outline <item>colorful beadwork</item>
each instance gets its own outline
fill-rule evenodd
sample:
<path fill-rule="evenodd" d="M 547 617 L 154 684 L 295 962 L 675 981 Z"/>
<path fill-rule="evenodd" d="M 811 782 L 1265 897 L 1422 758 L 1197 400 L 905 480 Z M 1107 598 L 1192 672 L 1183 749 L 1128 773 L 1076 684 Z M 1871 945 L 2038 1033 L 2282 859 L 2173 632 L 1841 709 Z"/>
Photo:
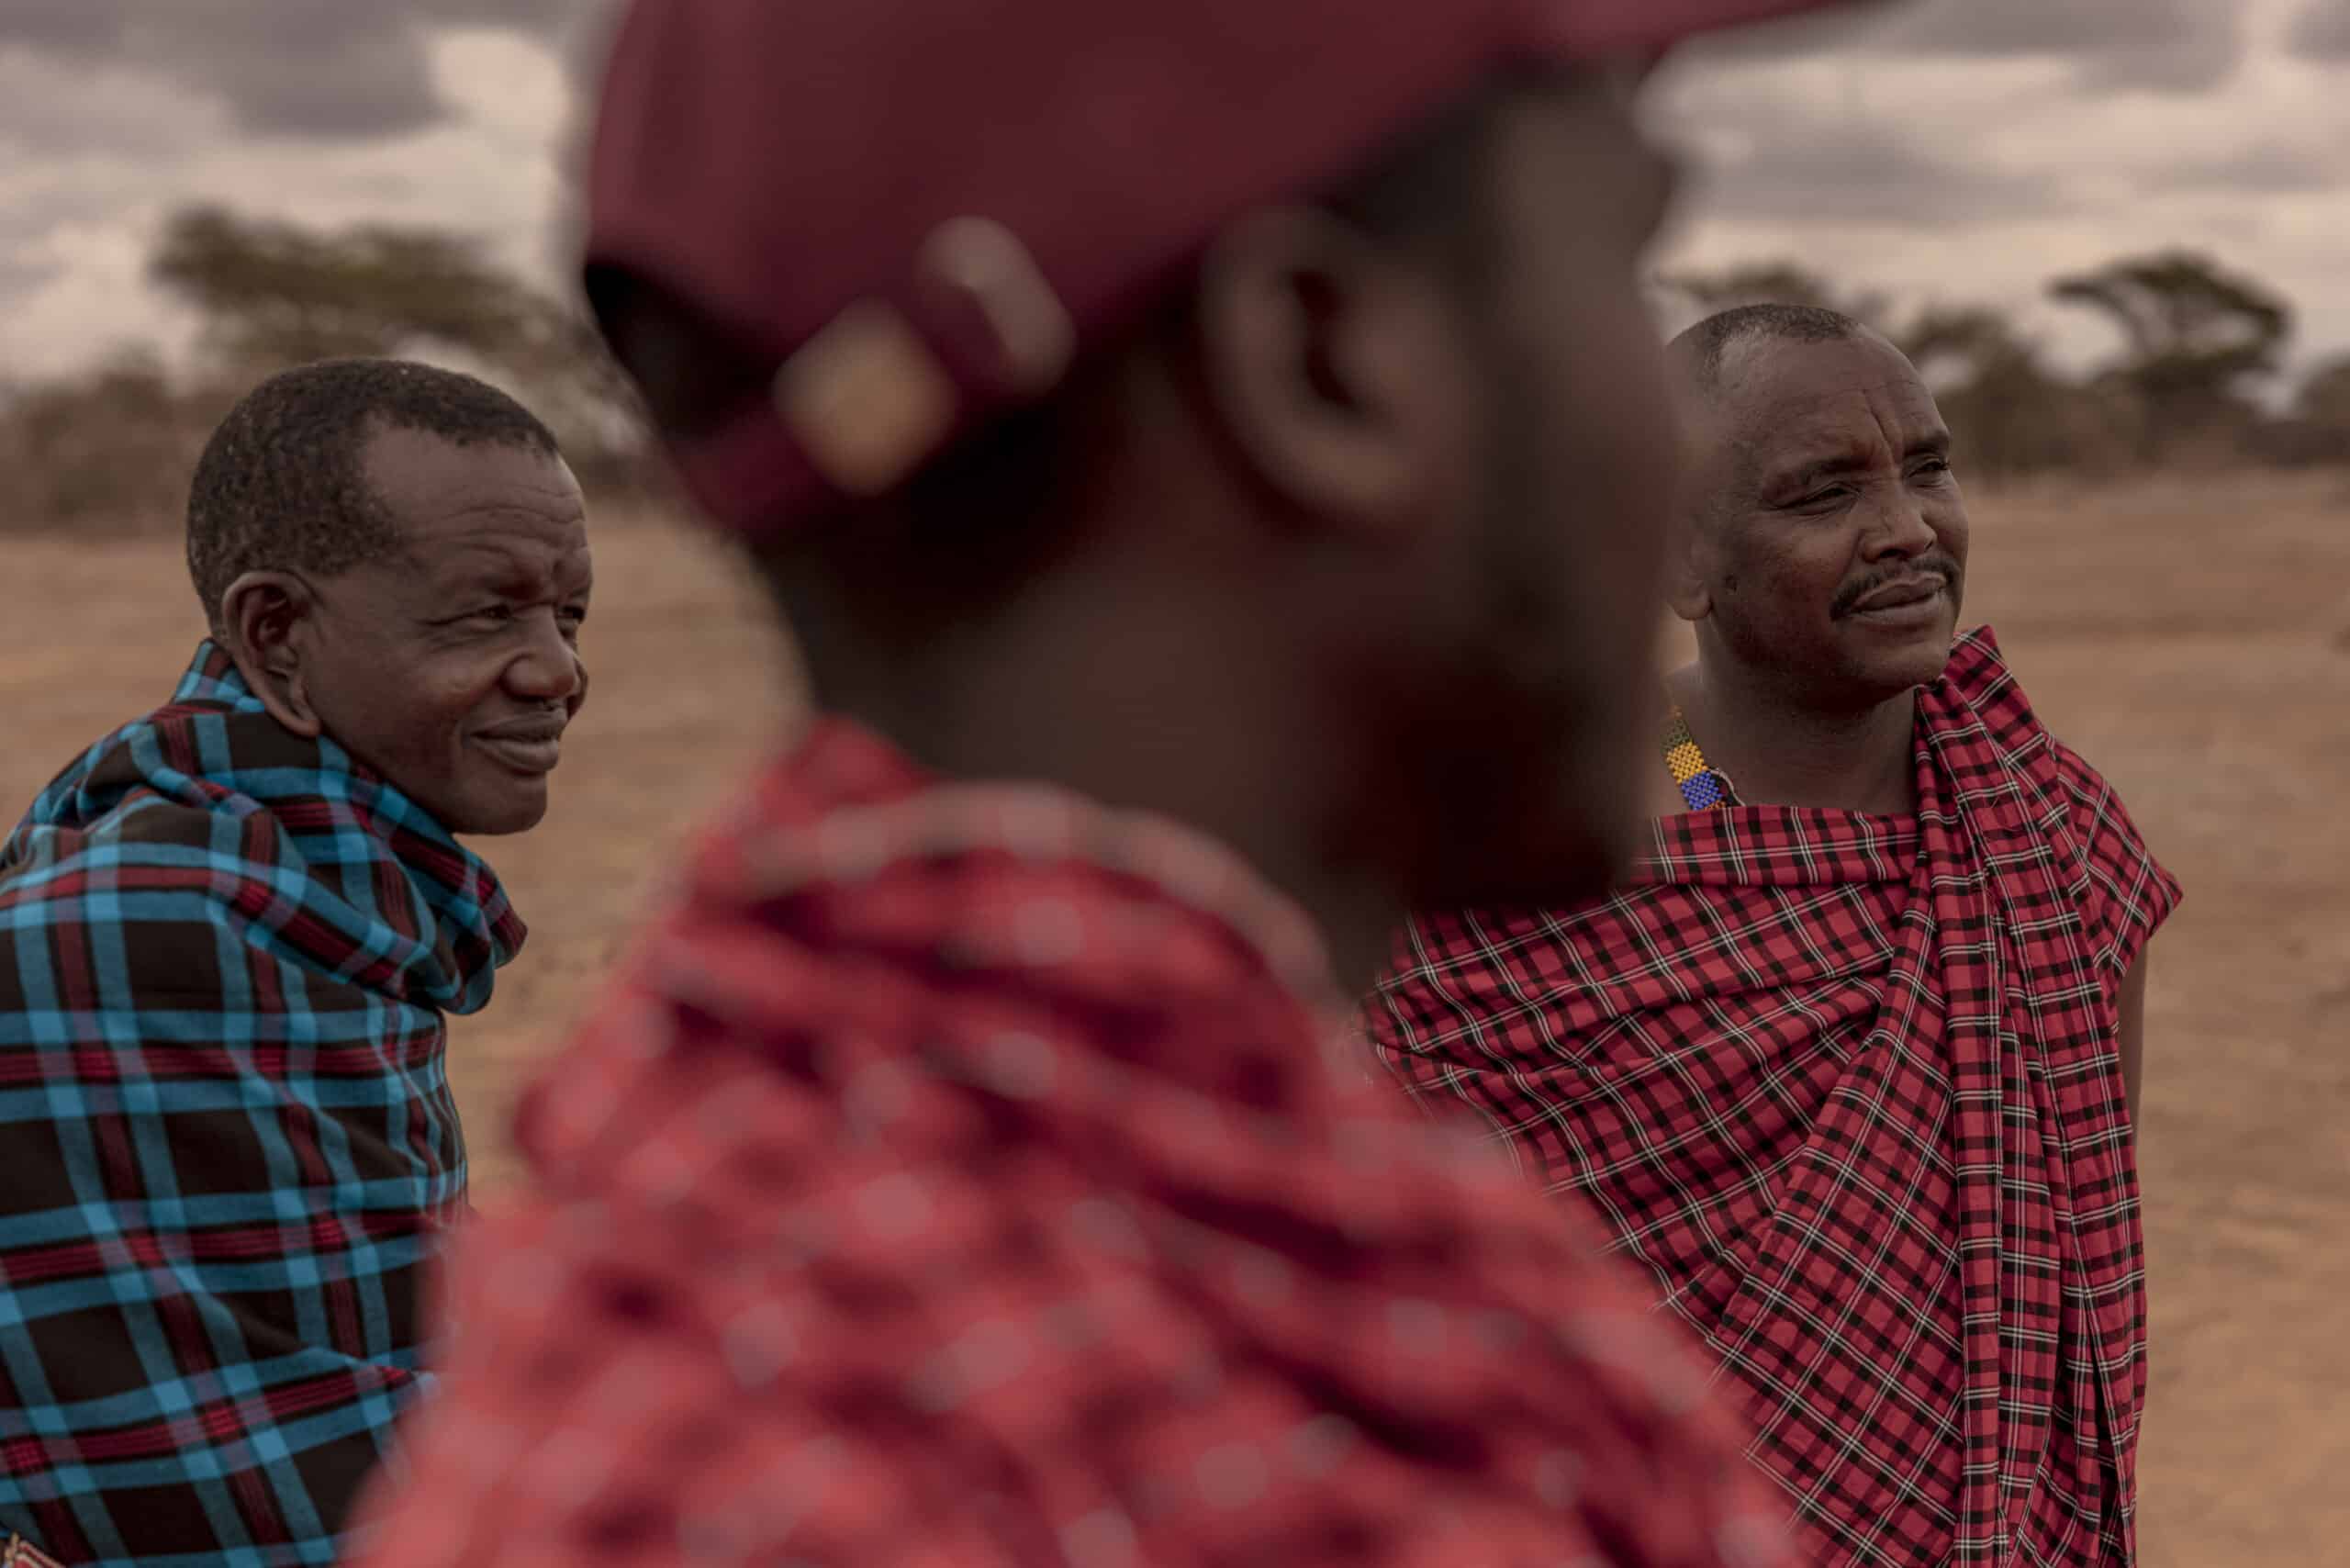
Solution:
<path fill-rule="evenodd" d="M 1729 778 L 1708 764 L 1695 739 L 1678 705 L 1671 710 L 1664 738 L 1665 761 L 1690 811 L 1696 812 L 1737 804 Z"/>

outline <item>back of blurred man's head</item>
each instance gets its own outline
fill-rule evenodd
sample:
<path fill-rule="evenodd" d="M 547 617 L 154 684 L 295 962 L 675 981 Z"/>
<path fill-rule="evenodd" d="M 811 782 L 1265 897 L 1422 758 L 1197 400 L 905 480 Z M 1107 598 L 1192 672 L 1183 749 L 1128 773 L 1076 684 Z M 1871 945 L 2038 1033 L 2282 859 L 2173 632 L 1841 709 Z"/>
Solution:
<path fill-rule="evenodd" d="M 1423 902 L 1571 897 L 1595 889 L 1629 843 L 1669 481 L 1672 417 L 1639 265 L 1669 202 L 1671 170 L 1637 130 L 1617 52 L 1791 4 L 1476 3 L 1432 34 L 1397 0 L 1202 6 L 1153 12 L 1026 0 L 987 31 L 900 37 L 919 17 L 844 30 L 841 57 L 713 1 L 640 7 L 607 93 L 589 252 L 590 297 L 705 505 L 747 536 L 835 706 L 891 710 L 890 688 L 938 689 L 924 651 L 951 647 L 964 668 L 996 639 L 1121 675 L 1192 658 L 1232 684 L 1216 653 L 1244 648 L 1253 689 L 1232 691 L 1235 716 L 1286 697 L 1302 790 L 1331 792 L 1320 849 Z M 706 103 L 680 108 L 650 62 L 725 15 L 727 47 L 782 70 L 879 73 L 929 135 L 858 123 L 826 139 L 756 131 L 773 163 L 728 154 L 744 201 L 791 210 L 790 239 L 733 218 L 713 254 L 767 244 L 778 275 L 699 254 L 660 227 L 692 140 L 722 121 Z M 814 110 L 771 80 L 761 101 L 800 127 Z M 821 253 L 872 246 L 879 224 L 881 263 L 841 271 Z M 847 193 L 928 210 L 846 218 Z M 875 157 L 855 183 L 829 166 Z"/>

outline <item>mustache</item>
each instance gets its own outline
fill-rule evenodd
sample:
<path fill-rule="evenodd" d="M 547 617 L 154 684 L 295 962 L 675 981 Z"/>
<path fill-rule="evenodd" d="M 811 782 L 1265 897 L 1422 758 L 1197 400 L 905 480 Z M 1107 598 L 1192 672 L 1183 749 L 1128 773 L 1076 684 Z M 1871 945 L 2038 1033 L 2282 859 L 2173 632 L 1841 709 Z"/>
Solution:
<path fill-rule="evenodd" d="M 1831 603 L 1831 616 L 1838 619 L 1849 614 L 1861 600 L 1886 586 L 1930 577 L 1938 579 L 1942 588 L 1946 592 L 1954 590 L 1963 575 L 1955 562 L 1942 555 L 1904 563 L 1897 567 L 1879 571 L 1844 585 Z"/>

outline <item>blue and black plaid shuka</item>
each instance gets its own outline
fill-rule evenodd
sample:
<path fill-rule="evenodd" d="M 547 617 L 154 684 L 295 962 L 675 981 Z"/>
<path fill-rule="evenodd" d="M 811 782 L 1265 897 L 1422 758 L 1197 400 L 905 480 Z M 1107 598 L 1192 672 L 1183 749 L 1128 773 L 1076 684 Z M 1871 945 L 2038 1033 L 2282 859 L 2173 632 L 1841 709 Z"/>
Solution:
<path fill-rule="evenodd" d="M 444 1070 L 444 1014 L 477 1012 L 525 935 L 491 871 L 408 800 L 330 743 L 301 740 L 273 722 L 221 650 L 207 642 L 167 707 L 101 742 L 48 789 L 0 850 L 0 1541 L 13 1529 L 67 1563 L 314 1565 L 332 1562 L 348 1507 L 404 1405 L 430 1383 L 420 1371 L 422 1274 L 441 1232 L 464 1205 L 464 1150 Z"/>

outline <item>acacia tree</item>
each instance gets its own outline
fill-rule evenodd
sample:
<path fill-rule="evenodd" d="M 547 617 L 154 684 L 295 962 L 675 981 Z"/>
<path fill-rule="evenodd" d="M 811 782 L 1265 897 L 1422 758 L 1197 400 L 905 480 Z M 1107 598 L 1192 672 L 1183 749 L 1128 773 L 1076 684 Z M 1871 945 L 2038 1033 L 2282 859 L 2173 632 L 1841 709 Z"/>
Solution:
<path fill-rule="evenodd" d="M 2350 432 L 2350 356 L 2335 358 L 2318 366 L 2303 381 L 2296 397 L 2296 411 L 2300 417 L 2325 427 Z"/>
<path fill-rule="evenodd" d="M 640 450 L 642 422 L 634 394 L 581 312 L 533 287 L 486 257 L 476 241 L 436 230 L 367 224 L 330 233 L 197 207 L 171 219 L 150 263 L 151 276 L 199 311 L 203 345 L 224 375 L 244 383 L 279 368 L 326 357 L 451 352 L 515 386 L 563 437 L 577 465 L 624 464 Z"/>
<path fill-rule="evenodd" d="M 2267 432 L 2264 455 L 2285 465 L 2350 465 L 2350 355 L 2323 362 L 2309 373 L 2300 383 L 2288 416 L 2274 422 Z"/>
<path fill-rule="evenodd" d="M 1954 435 L 1963 469 L 1997 478 L 2064 468 L 2101 468 L 2112 463 L 2118 442 L 2111 398 L 2082 388 L 2049 369 L 2036 342 L 2024 335 L 2009 317 L 1986 307 L 1922 309 L 1896 339 L 1936 390 L 1937 400 Z"/>
<path fill-rule="evenodd" d="M 1883 294 L 1848 289 L 1796 263 L 1765 261 L 1662 277 L 1659 284 L 1701 313 L 1766 302 L 1830 308 L 1876 328 L 1908 353 L 1934 388 L 1958 442 L 1961 463 L 1969 473 L 2005 476 L 2078 464 L 2098 465 L 2105 460 L 2114 442 L 2103 425 L 2107 412 L 2045 365 L 2037 348 L 2000 312 L 1983 307 L 1923 309 L 1905 324 L 1896 323 L 1889 301 Z"/>
<path fill-rule="evenodd" d="M 2053 300 L 2098 311 L 2119 330 L 2125 346 L 2124 356 L 2106 372 L 2106 382 L 2128 394 L 2140 413 L 2140 455 L 2155 462 L 2220 440 L 2240 446 L 2260 423 L 2260 413 L 2247 395 L 2253 384 L 2277 374 L 2293 329 L 2291 308 L 2262 283 L 2227 271 L 2208 256 L 2175 251 L 2118 260 L 2089 273 L 2058 279 L 2049 286 Z"/>
<path fill-rule="evenodd" d="M 151 350 L 124 351 L 78 374 L 13 389 L 0 403 L 0 469 L 10 476 L 9 506 L 0 509 L 0 533 L 68 525 L 85 534 L 138 531 L 177 524 L 185 503 L 187 478 L 206 439 L 231 400 L 218 389 L 177 387 Z"/>

